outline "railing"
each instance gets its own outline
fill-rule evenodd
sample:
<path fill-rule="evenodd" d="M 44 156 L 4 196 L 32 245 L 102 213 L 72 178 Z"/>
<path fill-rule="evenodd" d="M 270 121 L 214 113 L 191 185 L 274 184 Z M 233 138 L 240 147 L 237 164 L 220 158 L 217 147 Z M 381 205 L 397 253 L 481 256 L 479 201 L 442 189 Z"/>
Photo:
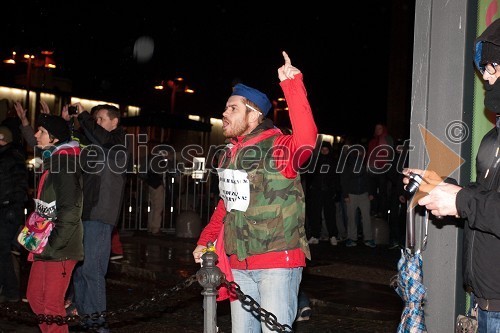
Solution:
<path fill-rule="evenodd" d="M 176 219 L 183 211 L 195 212 L 198 214 L 202 224 L 207 224 L 210 218 L 211 213 L 217 204 L 218 192 L 218 187 L 216 192 L 212 190 L 217 180 L 216 174 L 207 170 L 203 174 L 203 179 L 193 179 L 191 172 L 179 173 L 163 173 L 165 187 L 164 188 L 165 192 L 162 212 L 161 231 L 168 233 L 175 233 L 176 229 Z M 135 173 L 131 173 L 127 175 L 127 180 L 125 186 L 122 207 L 122 214 L 119 224 L 119 228 L 124 231 L 147 230 L 148 220 L 151 215 L 151 204 L 149 186 L 146 181 L 142 179 Z M 40 172 L 32 172 L 30 179 L 31 197 L 36 192 L 38 183 L 40 176 Z M 33 200 L 30 198 L 25 209 L 25 218 L 33 209 Z"/>
<path fill-rule="evenodd" d="M 199 216 L 203 225 L 208 223 L 212 211 L 217 203 L 218 191 L 215 193 L 210 190 L 216 177 L 210 172 L 205 172 L 202 179 L 193 179 L 191 173 L 164 173 L 163 175 L 165 195 L 164 195 L 162 220 L 161 225 L 161 231 L 169 233 L 175 233 L 176 227 L 176 219 L 184 211 L 196 212 Z M 147 230 L 148 220 L 152 214 L 149 186 L 146 181 L 142 179 L 136 174 L 128 174 L 126 183 L 123 202 L 122 217 L 120 223 L 120 229 L 125 231 L 142 230 Z"/>

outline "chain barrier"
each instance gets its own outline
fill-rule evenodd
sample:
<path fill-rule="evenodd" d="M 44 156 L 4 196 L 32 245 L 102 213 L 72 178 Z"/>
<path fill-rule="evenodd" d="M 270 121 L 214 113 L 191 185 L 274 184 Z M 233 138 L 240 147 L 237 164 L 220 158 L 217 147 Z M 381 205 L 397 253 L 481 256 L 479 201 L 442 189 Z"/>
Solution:
<path fill-rule="evenodd" d="M 55 315 L 35 314 L 28 312 L 16 310 L 4 303 L 0 305 L 1 314 L 13 320 L 35 324 L 39 324 L 44 323 L 61 325 L 74 323 L 76 324 L 88 321 L 97 321 L 102 318 L 104 320 L 111 317 L 128 312 L 137 311 L 143 308 L 150 307 L 168 298 L 181 291 L 190 287 L 197 279 L 195 273 L 173 287 L 162 293 L 157 293 L 151 297 L 130 305 L 125 308 L 112 311 L 104 311 L 100 313 L 96 313 L 81 315 L 66 315 L 68 316 Z M 106 324 L 98 324 L 94 323 L 91 328 L 94 329 Z"/>
<path fill-rule="evenodd" d="M 104 321 L 109 318 L 118 316 L 125 313 L 137 311 L 144 308 L 151 307 L 172 296 L 177 293 L 190 287 L 193 283 L 197 281 L 197 276 L 194 274 L 163 293 L 157 293 L 153 296 L 130 305 L 124 308 L 112 311 L 104 311 L 100 313 L 96 313 L 81 315 L 69 315 L 65 316 L 55 315 L 35 314 L 14 309 L 4 303 L 0 305 L 1 314 L 13 320 L 38 324 L 42 323 L 62 325 L 68 324 L 77 324 L 89 321 L 95 322 L 101 319 Z M 230 282 L 225 279 L 225 275 L 222 274 L 222 283 L 229 290 L 234 293 L 242 304 L 249 307 L 250 311 L 255 314 L 272 329 L 278 332 L 289 333 L 293 333 L 293 329 L 288 325 L 279 323 L 275 314 L 264 309 L 250 296 L 243 293 L 239 285 L 235 282 Z M 96 329 L 106 324 L 105 322 L 101 324 L 95 323 L 89 328 Z"/>
<path fill-rule="evenodd" d="M 248 306 L 251 312 L 259 316 L 260 320 L 264 322 L 273 330 L 280 332 L 293 333 L 293 328 L 286 324 L 280 324 L 277 320 L 276 315 L 266 310 L 259 305 L 251 296 L 244 294 L 241 290 L 240 286 L 234 281 L 230 282 L 225 279 L 224 273 L 222 279 L 222 283 L 229 290 L 235 294 L 240 302 L 244 305 Z"/>

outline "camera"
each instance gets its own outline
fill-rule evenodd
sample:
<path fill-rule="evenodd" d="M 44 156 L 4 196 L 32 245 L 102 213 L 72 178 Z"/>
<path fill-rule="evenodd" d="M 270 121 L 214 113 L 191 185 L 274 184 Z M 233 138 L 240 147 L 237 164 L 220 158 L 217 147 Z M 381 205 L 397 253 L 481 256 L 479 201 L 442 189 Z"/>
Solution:
<path fill-rule="evenodd" d="M 409 175 L 409 182 L 406 186 L 406 192 L 411 196 L 415 194 L 418 190 L 423 179 L 421 175 L 411 172 Z"/>
<path fill-rule="evenodd" d="M 69 105 L 68 108 L 68 113 L 69 115 L 73 115 L 78 113 L 78 107 L 75 105 Z"/>

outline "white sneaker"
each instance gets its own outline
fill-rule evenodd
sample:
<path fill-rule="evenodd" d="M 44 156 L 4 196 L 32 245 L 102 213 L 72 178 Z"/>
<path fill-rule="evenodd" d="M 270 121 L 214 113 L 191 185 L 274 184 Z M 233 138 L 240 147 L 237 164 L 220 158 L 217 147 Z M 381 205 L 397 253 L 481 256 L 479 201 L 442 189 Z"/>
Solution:
<path fill-rule="evenodd" d="M 312 237 L 308 240 L 308 244 L 319 244 L 319 239 L 315 238 L 316 237 Z"/>
<path fill-rule="evenodd" d="M 305 321 L 309 320 L 312 313 L 311 307 L 307 306 L 305 307 L 304 307 L 299 310 L 299 314 L 296 320 L 296 322 Z"/>
<path fill-rule="evenodd" d="M 338 244 L 338 242 L 335 236 L 332 236 L 330 239 L 330 244 L 333 246 L 337 246 Z"/>
<path fill-rule="evenodd" d="M 121 254 L 112 254 L 109 259 L 111 261 L 113 261 L 123 259 L 124 256 Z"/>

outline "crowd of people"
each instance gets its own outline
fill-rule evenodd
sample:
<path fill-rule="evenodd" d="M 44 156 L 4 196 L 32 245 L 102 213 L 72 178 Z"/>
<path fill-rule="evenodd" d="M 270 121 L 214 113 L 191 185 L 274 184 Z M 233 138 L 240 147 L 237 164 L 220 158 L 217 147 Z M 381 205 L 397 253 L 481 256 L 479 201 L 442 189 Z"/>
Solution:
<path fill-rule="evenodd" d="M 119 221 L 121 206 L 130 154 L 127 150 L 125 142 L 125 131 L 119 124 L 121 112 L 115 106 L 106 104 L 98 105 L 88 112 L 77 102 L 74 106 L 77 112 L 68 114 L 68 105 L 64 106 L 60 115 L 51 115 L 47 104 L 42 101 L 35 131 L 26 117 L 26 109 L 17 101 L 13 105 L 19 120 L 14 127 L 0 126 L 0 164 L 1 170 L 0 185 L 2 197 L 1 218 L 1 239 L 2 269 L 0 275 L 0 283 L 2 287 L 1 302 L 16 302 L 25 293 L 21 291 L 10 256 L 13 244 L 20 227 L 24 222 L 24 207 L 28 206 L 28 174 L 26 164 L 26 154 L 21 137 L 26 141 L 26 145 L 34 148 L 33 155 L 41 161 L 40 172 L 38 184 L 34 184 L 38 194 L 34 210 L 38 212 L 41 202 L 55 206 L 52 231 L 41 253 L 27 252 L 27 259 L 31 264 L 27 288 L 25 292 L 26 299 L 35 314 L 66 316 L 66 315 L 102 313 L 106 310 L 106 275 L 111 254 L 123 251 L 116 227 Z M 81 323 L 82 327 L 108 333 L 107 324 L 103 315 L 97 317 L 85 316 Z M 68 332 L 68 325 L 55 325 L 42 321 L 39 325 L 41 332 Z"/>
<path fill-rule="evenodd" d="M 245 291 L 290 325 L 296 320 L 308 320 L 311 311 L 304 291 L 299 292 L 302 270 L 310 256 L 309 245 L 319 243 L 323 219 L 327 221 L 328 239 L 333 246 L 357 231 L 350 225 L 337 224 L 339 214 L 351 215 L 349 198 L 360 193 L 342 191 L 342 184 L 351 182 L 338 172 L 333 146 L 324 141 L 315 156 L 317 130 L 306 95 L 301 73 L 284 53 L 285 64 L 278 69 L 278 76 L 290 109 L 293 134 L 286 134 L 277 129 L 267 115 L 272 105 L 264 93 L 240 83 L 235 85 L 223 114 L 223 134 L 233 140 L 234 147 L 221 154 L 219 180 L 235 179 L 241 176 L 237 167 L 241 162 L 237 157 L 240 150 L 257 146 L 266 152 L 277 147 L 290 154 L 290 161 L 276 157 L 278 173 L 271 172 L 263 165 L 248 169 L 251 187 L 219 188 L 221 195 L 216 212 L 200 237 L 199 246 L 194 252 L 197 262 L 207 240 L 227 238 L 225 244 L 234 279 L 240 285 L 249 285 Z M 18 102 L 12 103 L 18 120 L 14 127 L 0 126 L 2 150 L 2 175 L 10 175 L 2 181 L 2 189 L 10 189 L 3 206 L 13 218 L 11 224 L 3 224 L 2 256 L 10 257 L 12 242 L 24 220 L 23 208 L 29 204 L 25 146 L 34 147 L 33 154 L 42 160 L 39 186 L 41 201 L 55 201 L 57 207 L 56 221 L 46 249 L 40 254 L 29 253 L 31 269 L 26 298 L 35 313 L 49 315 L 105 313 L 106 309 L 106 275 L 111 255 L 123 256 L 117 228 L 129 160 L 124 129 L 120 125 L 120 112 L 115 106 L 106 104 L 87 110 L 79 103 L 71 105 L 77 112 L 69 112 L 70 105 L 64 105 L 59 115 L 52 115 L 47 103 L 40 101 L 40 114 L 33 127 L 28 121 L 26 109 Z M 23 294 L 9 260 L 3 260 L 1 301 L 18 301 Z M 233 319 L 242 329 L 261 325 L 235 302 L 232 306 Z M 157 211 L 148 222 L 148 231 L 153 235 L 159 234 L 163 198 L 159 193 L 158 200 L 151 200 Z M 81 325 L 102 332 L 108 332 L 105 316 L 86 316 Z M 156 192 L 164 192 L 165 181 L 149 169 L 146 180 L 153 198 Z M 263 243 L 239 241 L 241 229 L 250 215 L 257 227 L 246 230 L 252 237 L 269 239 Z M 313 172 L 301 179 L 300 166 L 318 156 Z M 42 322 L 39 328 L 44 332 L 66 332 L 66 325 L 48 325 Z M 269 219 L 282 221 L 262 235 L 259 224 Z M 234 198 L 223 193 L 247 192 L 246 199 Z M 278 306 L 285 299 L 294 299 L 290 307 L 284 309 Z M 372 234 L 364 217 L 363 231 L 367 235 Z M 268 292 L 258 281 L 269 278 Z M 289 281 L 280 289 L 271 281 Z M 56 165 L 65 166 L 65 173 L 54 172 Z M 374 244 L 373 238 L 365 236 L 365 245 Z M 280 193 L 270 201 L 269 193 Z M 353 199 L 354 212 L 359 202 Z M 308 238 L 306 230 L 310 228 L 312 236 Z M 275 211 L 266 213 L 270 205 Z M 239 213 L 244 206 L 246 214 Z M 233 223 L 222 222 L 229 218 Z M 302 192 L 302 180 L 306 188 Z"/>
<path fill-rule="evenodd" d="M 306 192 L 306 230 L 308 234 L 308 244 L 313 245 L 319 244 L 320 240 L 328 240 L 333 247 L 344 241 L 347 247 L 357 246 L 359 237 L 363 239 L 363 244 L 372 248 L 377 247 L 372 228 L 372 220 L 378 218 L 386 221 L 390 224 L 389 246 L 393 249 L 401 248 L 404 244 L 404 239 L 407 195 L 401 184 L 402 166 L 406 164 L 408 148 L 401 139 L 394 142 L 383 123 L 377 123 L 374 127 L 373 137 L 365 142 L 352 136 L 347 136 L 333 145 L 327 141 L 318 143 L 308 166 L 302 173 L 303 181 Z"/>
<path fill-rule="evenodd" d="M 333 247 L 344 240 L 346 247 L 356 247 L 361 236 L 364 246 L 377 247 L 372 231 L 372 217 L 389 220 L 391 247 L 402 246 L 407 195 L 403 188 L 411 173 L 421 175 L 426 182 L 419 189 L 429 194 L 417 201 L 434 215 L 467 219 L 464 229 L 464 281 L 478 307 L 479 332 L 492 332 L 500 327 L 500 290 L 496 256 L 500 236 L 496 215 L 500 175 L 497 171 L 500 81 L 500 21 L 496 20 L 475 42 L 475 65 L 486 84 L 485 107 L 497 113 L 497 126 L 484 136 L 477 158 L 478 181 L 463 187 L 449 183 L 433 171 L 407 168 L 405 144 L 396 144 L 383 123 L 375 124 L 373 137 L 366 145 L 347 137 L 337 151 L 329 142 L 317 142 L 318 132 L 308 100 L 302 72 L 292 64 L 288 55 L 283 51 L 284 64 L 278 68 L 278 78 L 289 108 L 292 133 L 283 133 L 267 116 L 273 106 L 265 93 L 241 83 L 236 84 L 227 100 L 223 114 L 223 134 L 228 140 L 218 159 L 219 200 L 209 222 L 202 231 L 193 253 L 194 262 L 201 263 L 209 243 L 215 243 L 219 256 L 219 265 L 228 280 L 236 282 L 243 292 L 273 314 L 280 324 L 291 327 L 295 321 L 308 319 L 312 313 L 307 296 L 300 288 L 303 270 L 311 256 L 310 245 L 319 244 L 324 220 L 328 240 Z M 52 115 L 43 102 L 36 132 L 26 119 L 26 112 L 19 103 L 14 103 L 22 136 L 43 161 L 38 196 L 44 202 L 54 202 L 57 208 L 53 231 L 42 253 L 29 253 L 31 268 L 26 297 L 34 313 L 46 315 L 65 315 L 68 298 L 78 314 L 103 313 L 106 309 L 106 275 L 123 196 L 126 173 L 130 161 L 124 129 L 120 127 L 120 111 L 112 105 L 99 105 L 88 112 L 77 102 L 75 114 L 69 114 L 67 104 L 58 116 Z M 24 217 L 22 210 L 26 204 L 28 189 L 25 155 L 13 129 L 0 125 L 0 241 L 0 264 L 1 302 L 18 301 L 21 294 L 9 260 L 11 244 Z M 272 332 L 266 322 L 239 300 L 232 291 L 221 287 L 218 300 L 230 299 L 232 332 Z M 82 326 L 102 332 L 109 332 L 105 316 L 87 316 L 82 322 Z M 68 325 L 51 325 L 42 321 L 39 325 L 41 332 L 68 332 Z M 166 184 L 151 177 L 152 190 Z M 158 233 L 158 223 L 153 221 L 149 228 L 152 234 Z M 479 277 L 473 272 L 488 272 Z M 83 158 L 85 167 L 76 163 Z M 396 169 L 402 165 L 406 167 L 404 171 Z M 310 168 L 302 169 L 309 162 Z"/>

